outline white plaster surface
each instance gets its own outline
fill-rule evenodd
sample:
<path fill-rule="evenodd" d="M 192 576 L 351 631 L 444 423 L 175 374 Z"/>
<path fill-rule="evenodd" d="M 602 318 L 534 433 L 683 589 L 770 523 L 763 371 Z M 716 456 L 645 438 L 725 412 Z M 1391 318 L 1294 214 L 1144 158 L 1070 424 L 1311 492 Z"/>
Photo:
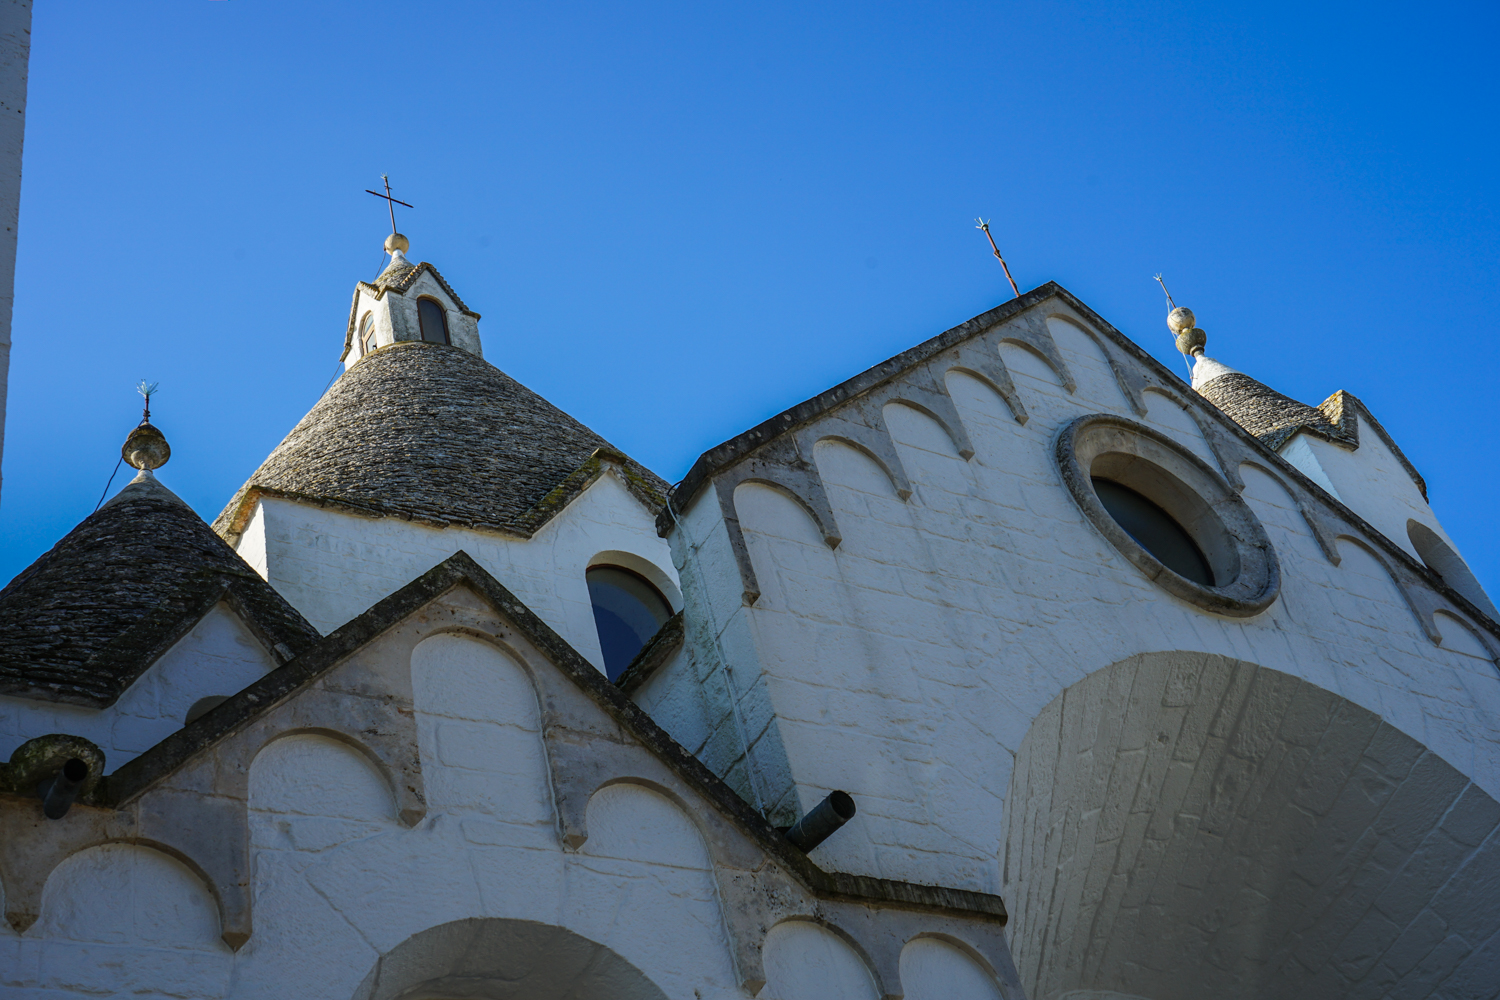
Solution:
<path fill-rule="evenodd" d="M 767 983 L 760 995 L 768 1000 L 879 1000 L 880 994 L 864 961 L 847 943 L 830 931 L 810 921 L 786 921 L 771 928 L 765 942 L 765 960 Z"/>
<path fill-rule="evenodd" d="M 1062 689 L 1093 671 L 1140 652 L 1181 650 L 1218 652 L 1292 673 L 1368 709 L 1418 740 L 1494 795 L 1500 795 L 1500 683 L 1494 665 L 1457 640 L 1439 647 L 1383 567 L 1351 540 L 1337 543 L 1344 562 L 1332 565 L 1291 497 L 1272 474 L 1244 465 L 1245 500 L 1265 524 L 1282 566 L 1282 596 L 1268 611 L 1250 620 L 1222 619 L 1172 598 L 1133 568 L 1090 527 L 1059 479 L 1051 451 L 1060 426 L 1087 413 L 1114 412 L 1139 420 L 1093 350 L 1078 347 L 1080 335 L 1057 339 L 1079 391 L 1070 394 L 1039 355 L 1009 342 L 998 347 L 1031 419 L 1019 425 L 997 393 L 975 378 L 949 371 L 944 379 L 976 452 L 966 463 L 938 423 L 906 406 L 887 405 L 884 411 L 914 493 L 904 503 L 871 458 L 843 444 L 820 442 L 812 454 L 843 540 L 831 550 L 804 507 L 779 489 L 750 482 L 737 487 L 732 497 L 761 593 L 747 606 L 718 502 L 705 491 L 686 512 L 673 541 L 692 620 L 707 621 L 704 645 L 667 668 L 674 683 L 695 683 L 704 693 L 695 706 L 671 694 L 665 678 L 636 697 L 758 804 L 774 811 L 789 789 L 800 812 L 837 787 L 854 794 L 860 815 L 813 854 L 818 863 L 840 870 L 997 892 L 997 858 L 1013 755 L 1036 712 Z M 1146 422 L 1218 466 L 1193 418 L 1165 397 L 1148 391 Z"/>
<path fill-rule="evenodd" d="M 676 575 L 667 543 L 656 535 L 653 518 L 612 470 L 601 476 L 529 539 L 456 527 L 439 528 L 395 518 L 369 518 L 272 498 L 258 500 L 250 528 L 238 545 L 241 555 L 320 631 L 329 633 L 456 552 L 465 550 L 602 671 L 603 661 L 584 574 L 600 552 L 624 552 L 654 566 L 669 600 L 674 596 Z"/>
<path fill-rule="evenodd" d="M 1279 452 L 1281 456 L 1329 494 L 1342 502 L 1343 498 L 1337 490 L 1310 443 L 1312 439 L 1304 432 L 1295 435 L 1284 444 Z"/>
<path fill-rule="evenodd" d="M 0 759 L 6 759 L 17 746 L 29 739 L 52 733 L 66 733 L 90 739 L 105 752 L 107 770 L 114 770 L 183 727 L 189 707 L 202 696 L 235 694 L 275 667 L 275 661 L 229 606 L 221 602 L 138 678 L 113 705 L 101 710 L 0 695 Z"/>
<path fill-rule="evenodd" d="M 900 959 L 900 974 L 905 1000 L 1004 1000 L 1002 993 L 992 976 L 969 955 L 954 945 L 937 938 L 919 937 L 909 942 L 902 951 Z"/>
<path fill-rule="evenodd" d="M 1351 450 L 1305 434 L 1295 436 L 1307 450 L 1335 490 L 1335 495 L 1393 543 L 1420 559 L 1409 538 L 1407 521 L 1414 519 L 1430 528 L 1457 552 L 1459 548 L 1446 533 L 1416 484 L 1381 437 L 1367 421 L 1360 421 L 1358 449 Z"/>

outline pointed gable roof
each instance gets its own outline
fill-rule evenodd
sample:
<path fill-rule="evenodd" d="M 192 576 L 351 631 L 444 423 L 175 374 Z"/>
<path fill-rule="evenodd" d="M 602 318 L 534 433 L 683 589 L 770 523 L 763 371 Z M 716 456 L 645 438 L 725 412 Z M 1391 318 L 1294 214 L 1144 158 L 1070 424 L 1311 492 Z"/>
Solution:
<path fill-rule="evenodd" d="M 616 463 L 633 493 L 653 515 L 661 509 L 669 484 L 618 451 L 596 433 L 482 359 L 459 348 L 422 342 L 400 342 L 376 350 L 345 372 L 254 473 L 214 523 L 215 530 L 230 538 L 242 532 L 258 495 L 288 498 L 377 517 L 394 516 L 440 526 L 460 525 L 529 537 L 601 474 L 604 460 Z"/>
<path fill-rule="evenodd" d="M 110 706 L 132 682 L 196 624 L 217 602 L 227 599 L 280 662 L 289 659 L 319 639 L 316 630 L 210 529 L 196 513 L 149 473 L 143 473 L 0 591 L 0 693 L 98 707 Z"/>

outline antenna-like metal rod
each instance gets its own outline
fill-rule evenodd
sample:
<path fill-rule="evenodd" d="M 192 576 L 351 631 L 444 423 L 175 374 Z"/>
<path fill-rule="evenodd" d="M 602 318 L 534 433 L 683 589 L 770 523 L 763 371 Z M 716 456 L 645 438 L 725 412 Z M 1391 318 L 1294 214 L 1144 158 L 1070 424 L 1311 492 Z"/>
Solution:
<path fill-rule="evenodd" d="M 1154 276 L 1163 289 L 1171 309 L 1175 309 L 1175 302 L 1166 287 L 1161 273 L 1159 273 Z"/>
<path fill-rule="evenodd" d="M 993 254 L 1000 262 L 1008 281 L 1012 287 L 1015 297 L 1019 299 L 1019 289 L 1010 272 L 991 234 L 988 221 L 981 218 L 975 221 L 979 224 L 975 227 L 984 232 L 992 248 Z"/>

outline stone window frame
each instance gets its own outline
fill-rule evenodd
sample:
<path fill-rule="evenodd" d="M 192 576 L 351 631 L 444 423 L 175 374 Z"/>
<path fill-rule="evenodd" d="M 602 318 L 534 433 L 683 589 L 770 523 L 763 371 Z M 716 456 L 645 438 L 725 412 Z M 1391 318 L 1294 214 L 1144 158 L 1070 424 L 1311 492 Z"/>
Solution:
<path fill-rule="evenodd" d="M 1276 600 L 1280 589 L 1279 562 L 1272 544 L 1255 513 L 1217 471 L 1178 443 L 1139 422 L 1113 414 L 1092 414 L 1073 420 L 1058 433 L 1054 456 L 1063 482 L 1091 524 L 1133 565 L 1168 593 L 1203 610 L 1228 617 L 1247 618 L 1262 613 Z M 1192 537 L 1211 566 L 1217 586 L 1203 586 L 1172 571 L 1122 529 L 1104 508 L 1091 483 L 1095 475 L 1118 482 L 1157 504 Z"/>

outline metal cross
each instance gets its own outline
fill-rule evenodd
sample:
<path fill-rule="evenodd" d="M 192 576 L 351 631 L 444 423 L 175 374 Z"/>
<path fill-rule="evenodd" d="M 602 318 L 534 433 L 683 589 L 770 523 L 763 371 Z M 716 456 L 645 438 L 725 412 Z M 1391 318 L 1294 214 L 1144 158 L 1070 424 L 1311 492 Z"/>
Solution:
<path fill-rule="evenodd" d="M 1019 290 L 990 232 L 988 221 L 981 218 L 976 220 L 977 228 L 983 231 L 988 239 L 994 255 L 1000 262 L 1016 298 L 1019 298 Z"/>
<path fill-rule="evenodd" d="M 394 215 L 394 204 L 401 204 L 406 207 L 413 208 L 410 204 L 391 197 L 388 175 L 381 174 L 385 189 L 385 194 L 365 188 L 367 193 L 386 199 L 390 213 L 393 235 L 397 233 Z"/>

